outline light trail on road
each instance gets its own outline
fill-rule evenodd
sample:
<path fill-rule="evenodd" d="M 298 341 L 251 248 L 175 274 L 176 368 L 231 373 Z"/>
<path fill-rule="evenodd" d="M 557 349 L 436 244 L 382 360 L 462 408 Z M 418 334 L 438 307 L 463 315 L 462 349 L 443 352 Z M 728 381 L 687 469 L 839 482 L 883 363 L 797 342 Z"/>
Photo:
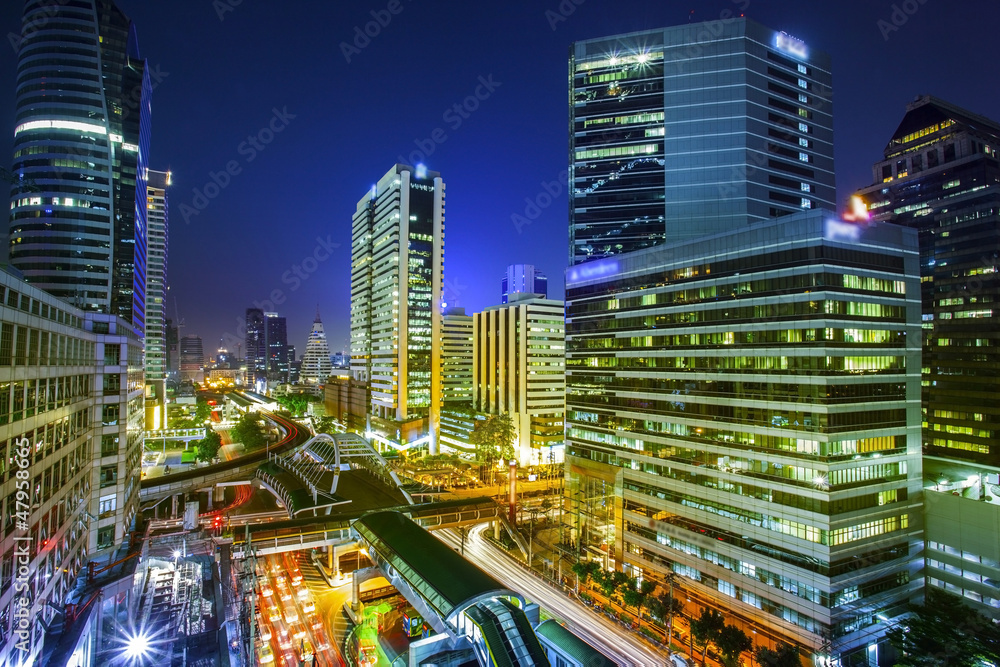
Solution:
<path fill-rule="evenodd" d="M 624 667 L 657 667 L 667 664 L 668 656 L 653 649 L 640 639 L 609 619 L 602 613 L 597 613 L 563 594 L 511 562 L 510 558 L 481 538 L 480 534 L 487 526 L 474 527 L 468 534 L 465 545 L 465 557 L 470 560 L 506 586 L 525 595 L 531 601 L 537 603 L 552 616 L 564 622 L 571 631 Z M 431 533 L 453 548 L 461 549 L 461 538 L 453 529 L 436 531 Z"/>

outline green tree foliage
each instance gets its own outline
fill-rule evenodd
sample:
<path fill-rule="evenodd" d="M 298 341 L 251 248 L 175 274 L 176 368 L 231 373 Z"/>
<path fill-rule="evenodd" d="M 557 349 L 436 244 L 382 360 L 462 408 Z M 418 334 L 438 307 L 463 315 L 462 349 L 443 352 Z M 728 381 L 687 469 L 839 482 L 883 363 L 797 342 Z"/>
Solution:
<path fill-rule="evenodd" d="M 641 618 L 642 607 L 646 604 L 650 595 L 655 589 L 655 583 L 645 580 L 639 583 L 635 577 L 628 577 L 627 581 L 621 588 L 622 599 L 626 606 L 636 608 L 637 617 Z"/>
<path fill-rule="evenodd" d="M 199 397 L 196 407 L 194 421 L 198 424 L 200 424 L 211 418 L 211 406 L 209 406 L 204 398 Z"/>
<path fill-rule="evenodd" d="M 925 604 L 910 606 L 911 615 L 887 633 L 888 640 L 901 654 L 895 664 L 903 667 L 977 667 L 987 663 L 1000 664 L 1000 630 L 991 620 L 965 605 L 960 598 L 934 588 L 927 588 Z"/>
<path fill-rule="evenodd" d="M 309 403 L 319 402 L 319 398 L 309 394 L 297 394 L 278 397 L 273 398 L 275 401 L 294 416 L 299 416 L 305 414 L 308 410 Z"/>
<path fill-rule="evenodd" d="M 581 585 L 586 585 L 587 579 L 592 579 L 597 583 L 599 574 L 603 572 L 600 564 L 595 561 L 578 561 L 572 565 L 571 569 L 579 578 Z"/>
<path fill-rule="evenodd" d="M 263 420 L 255 413 L 249 411 L 240 416 L 237 422 L 231 429 L 231 433 L 234 440 L 243 444 L 247 451 L 258 449 L 265 446 L 268 439 L 263 427 Z"/>
<path fill-rule="evenodd" d="M 719 632 L 715 641 L 722 655 L 722 664 L 726 667 L 739 667 L 740 662 L 739 658 L 742 653 L 746 651 L 750 651 L 753 647 L 753 643 L 750 637 L 745 634 L 742 630 L 732 625 L 725 625 Z"/>
<path fill-rule="evenodd" d="M 757 662 L 760 667 L 801 667 L 801 663 L 799 651 L 795 646 L 783 643 L 779 643 L 774 650 L 761 646 L 757 647 L 754 653 Z"/>
<path fill-rule="evenodd" d="M 516 436 L 516 431 L 510 413 L 501 413 L 476 422 L 474 429 L 470 436 L 470 441 L 475 447 L 477 457 L 489 473 L 489 483 L 493 483 L 498 466 L 500 462 L 512 459 L 514 455 L 513 443 Z"/>
<path fill-rule="evenodd" d="M 210 427 L 206 427 L 206 437 L 197 442 L 196 446 L 198 450 L 197 459 L 206 462 L 210 462 L 217 457 L 222 443 L 221 436 Z"/>
<path fill-rule="evenodd" d="M 722 630 L 725 626 L 724 616 L 714 609 L 702 608 L 701 613 L 699 617 L 691 620 L 690 627 L 692 636 L 702 647 L 702 655 L 701 660 L 703 667 L 705 663 L 708 645 L 711 643 L 716 643 Z"/>

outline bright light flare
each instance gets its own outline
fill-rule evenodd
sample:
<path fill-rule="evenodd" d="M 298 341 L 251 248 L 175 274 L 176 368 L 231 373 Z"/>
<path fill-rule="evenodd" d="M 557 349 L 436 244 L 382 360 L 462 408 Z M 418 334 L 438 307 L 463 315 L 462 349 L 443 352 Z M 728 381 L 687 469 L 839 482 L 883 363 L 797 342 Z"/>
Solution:
<path fill-rule="evenodd" d="M 144 633 L 140 633 L 128 638 L 125 649 L 125 656 L 131 660 L 140 660 L 146 657 L 150 651 L 150 640 Z"/>

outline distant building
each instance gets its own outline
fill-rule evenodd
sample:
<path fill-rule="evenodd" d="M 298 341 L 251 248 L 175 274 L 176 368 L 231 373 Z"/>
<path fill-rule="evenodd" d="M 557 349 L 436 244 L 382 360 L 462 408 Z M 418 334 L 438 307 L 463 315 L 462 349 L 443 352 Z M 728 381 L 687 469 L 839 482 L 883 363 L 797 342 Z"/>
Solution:
<path fill-rule="evenodd" d="M 546 299 L 548 295 L 547 285 L 548 281 L 547 277 L 531 265 L 519 264 L 518 265 L 509 265 L 502 280 L 502 288 L 501 303 L 505 304 L 509 302 L 510 295 L 516 293 L 532 293 L 537 294 Z"/>
<path fill-rule="evenodd" d="M 268 382 L 276 382 L 280 384 L 288 383 L 289 366 L 286 318 L 280 317 L 275 313 L 267 312 L 264 319 L 265 343 L 267 358 L 266 364 L 267 368 L 266 374 Z"/>
<path fill-rule="evenodd" d="M 332 371 L 332 367 L 330 363 L 330 354 L 323 325 L 318 310 L 307 341 L 306 348 L 300 364 L 300 382 L 304 384 L 325 384 Z"/>
<path fill-rule="evenodd" d="M 350 369 L 350 355 L 342 351 L 331 354 L 331 364 L 336 369 Z"/>
<path fill-rule="evenodd" d="M 176 380 L 179 372 L 179 334 L 178 327 L 174 326 L 173 321 L 169 318 L 165 320 L 165 355 L 167 372 L 172 380 Z"/>
<path fill-rule="evenodd" d="M 258 380 L 266 382 L 268 352 L 264 316 L 264 312 L 258 308 L 247 308 L 245 318 L 245 359 L 247 371 L 247 381 L 249 385 L 255 386 Z"/>
<path fill-rule="evenodd" d="M 831 63 L 827 54 L 784 33 L 740 17 L 575 41 L 570 50 L 570 264 L 752 225 L 808 208 L 835 208 Z"/>
<path fill-rule="evenodd" d="M 445 196 L 445 185 L 439 173 L 397 163 L 358 203 L 352 229 L 351 368 L 354 379 L 370 384 L 372 428 L 382 438 L 405 445 L 429 436 L 431 452 L 437 452 L 436 435 L 439 418 L 440 348 L 432 343 L 440 339 Z"/>
<path fill-rule="evenodd" d="M 205 360 L 203 350 L 202 339 L 197 336 L 184 336 L 180 342 L 180 370 L 181 380 L 185 382 L 201 382 L 204 376 L 203 372 Z"/>
<path fill-rule="evenodd" d="M 167 373 L 166 326 L 165 310 L 167 291 L 168 227 L 168 213 L 167 190 L 171 183 L 171 173 L 148 170 L 147 199 L 147 254 L 145 352 L 147 382 L 164 381 Z"/>
<path fill-rule="evenodd" d="M 564 302 L 540 298 L 534 295 L 514 293 L 509 304 L 488 308 L 474 315 L 473 405 L 476 409 L 489 414 L 510 413 L 518 432 L 517 453 L 521 465 L 556 463 L 563 460 L 565 383 L 566 379 Z"/>

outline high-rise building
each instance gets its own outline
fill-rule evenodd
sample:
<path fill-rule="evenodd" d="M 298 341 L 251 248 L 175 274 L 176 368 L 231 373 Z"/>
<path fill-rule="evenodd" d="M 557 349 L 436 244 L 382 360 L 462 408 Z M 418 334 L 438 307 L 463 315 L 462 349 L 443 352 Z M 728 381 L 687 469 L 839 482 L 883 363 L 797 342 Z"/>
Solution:
<path fill-rule="evenodd" d="M 1000 328 L 1000 199 L 1000 123 L 936 98 L 924 96 L 907 105 L 905 114 L 873 170 L 873 184 L 860 192 L 872 218 L 916 229 L 920 238 L 923 329 L 923 441 L 926 504 L 927 584 L 959 594 L 965 602 L 996 618 L 1000 616 L 1000 593 L 996 586 L 1000 553 L 994 531 L 982 527 L 1000 525 L 1000 408 L 996 398 L 1000 390 L 998 332 Z"/>
<path fill-rule="evenodd" d="M 180 342 L 180 373 L 182 381 L 187 381 L 200 382 L 203 377 L 204 363 L 205 363 L 202 339 L 198 336 L 184 336 Z"/>
<path fill-rule="evenodd" d="M 4 585 L 0 589 L 0 665 L 56 664 L 45 659 L 56 639 L 50 633 L 63 625 L 58 611 L 75 602 L 81 610 L 73 628 L 83 643 L 101 632 L 100 614 L 109 619 L 126 607 L 131 581 L 118 593 L 88 600 L 75 597 L 74 588 L 88 561 L 106 563 L 113 559 L 113 547 L 127 545 L 138 512 L 140 469 L 143 441 L 143 364 L 141 339 L 134 326 L 110 314 L 85 312 L 0 270 L 0 482 L 3 531 L 0 541 Z M 19 496 L 19 480 L 29 479 L 27 500 Z"/>
<path fill-rule="evenodd" d="M 516 293 L 530 293 L 537 294 L 544 298 L 548 296 L 547 285 L 547 277 L 532 265 L 517 264 L 519 265 L 509 265 L 502 280 L 502 287 L 501 304 L 509 303 L 509 296 Z"/>
<path fill-rule="evenodd" d="M 741 17 L 705 24 L 691 24 L 575 42 L 570 51 L 570 264 L 746 226 L 805 209 L 817 207 L 835 208 L 830 57 L 795 38 Z"/>
<path fill-rule="evenodd" d="M 167 192 L 171 179 L 170 172 L 147 170 L 147 250 L 145 334 L 146 424 L 148 431 L 167 426 L 166 380 L 168 371 L 167 356 L 165 308 L 167 291 L 168 213 Z"/>
<path fill-rule="evenodd" d="M 766 638 L 794 643 L 822 658 L 865 650 L 875 660 L 877 639 L 921 586 L 920 330 L 918 244 L 915 232 L 892 224 L 851 224 L 819 209 L 704 238 L 646 249 L 568 268 L 566 286 L 566 460 L 572 535 L 582 554 L 649 581 L 676 574 L 694 615 L 702 604 L 723 611 L 728 621 Z"/>
<path fill-rule="evenodd" d="M 265 313 L 259 308 L 247 308 L 245 319 L 245 353 L 247 384 L 254 387 L 258 380 L 266 381 L 268 352 L 266 342 Z"/>
<path fill-rule="evenodd" d="M 145 364 L 147 381 L 163 381 L 166 377 L 165 307 L 167 286 L 168 220 L 167 190 L 171 183 L 171 173 L 148 170 L 147 189 L 147 257 L 146 290 Z"/>
<path fill-rule="evenodd" d="M 306 384 L 325 384 L 332 371 L 329 348 L 318 309 L 317 314 L 307 341 L 306 348 L 301 360 L 299 375 L 300 382 Z"/>
<path fill-rule="evenodd" d="M 168 318 L 165 321 L 165 355 L 167 372 L 173 381 L 177 379 L 179 371 L 179 334 L 178 327 L 173 324 L 172 320 Z"/>
<path fill-rule="evenodd" d="M 280 317 L 275 313 L 267 312 L 264 317 L 267 360 L 267 380 L 284 384 L 288 383 L 289 375 L 289 365 L 286 318 Z"/>
<path fill-rule="evenodd" d="M 443 409 L 453 405 L 471 406 L 472 401 L 474 340 L 473 335 L 473 316 L 467 315 L 463 307 L 451 307 L 445 309 L 442 315 L 441 360 L 441 400 Z"/>
<path fill-rule="evenodd" d="M 509 412 L 517 431 L 516 451 L 521 465 L 557 463 L 563 461 L 565 378 L 565 337 L 564 302 L 540 298 L 531 294 L 513 293 L 509 304 L 489 308 L 474 315 L 473 405 L 476 409 L 489 414 Z"/>
<path fill-rule="evenodd" d="M 355 379 L 370 383 L 373 429 L 405 443 L 430 435 L 431 448 L 435 453 L 440 389 L 440 348 L 432 343 L 440 340 L 445 196 L 445 185 L 439 173 L 397 163 L 358 203 L 352 225 L 351 369 Z"/>
<path fill-rule="evenodd" d="M 134 324 L 143 336 L 145 313 L 147 216 L 147 173 L 151 86 L 145 62 L 138 53 L 136 34 L 132 23 L 111 0 L 83 0 L 70 3 L 25 2 L 19 51 L 13 171 L 20 179 L 11 190 L 10 261 L 29 282 L 85 310 L 115 314 Z"/>

